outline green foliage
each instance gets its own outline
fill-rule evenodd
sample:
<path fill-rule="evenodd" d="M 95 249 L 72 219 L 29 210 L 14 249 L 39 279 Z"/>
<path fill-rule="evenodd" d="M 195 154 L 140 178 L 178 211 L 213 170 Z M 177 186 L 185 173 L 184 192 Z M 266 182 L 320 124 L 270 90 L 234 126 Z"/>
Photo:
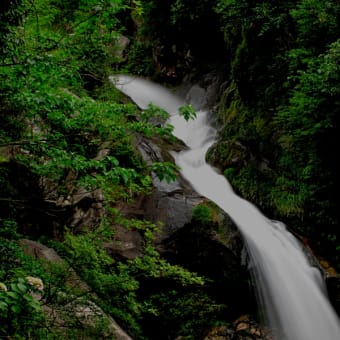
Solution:
<path fill-rule="evenodd" d="M 179 109 L 179 114 L 184 117 L 184 118 L 187 122 L 188 120 L 196 118 L 197 115 L 195 110 L 191 104 L 186 105 L 182 106 Z"/>
<path fill-rule="evenodd" d="M 141 76 L 151 75 L 154 71 L 152 56 L 152 47 L 150 43 L 137 39 L 133 41 L 131 48 L 129 48 L 128 63 L 126 66 L 126 69 L 129 73 Z"/>
<path fill-rule="evenodd" d="M 164 180 L 169 183 L 170 182 L 174 181 L 177 177 L 178 171 L 179 170 L 178 166 L 173 163 L 167 162 L 153 162 L 150 167 L 151 171 L 153 171 L 161 181 Z"/>
<path fill-rule="evenodd" d="M 231 184 L 241 196 L 252 202 L 256 202 L 257 205 L 261 207 L 265 211 L 271 211 L 272 215 L 273 198 L 269 195 L 271 195 L 272 186 L 274 185 L 273 178 L 273 173 L 259 170 L 254 163 L 254 165 L 249 164 L 249 165 L 242 167 L 241 169 L 229 168 L 224 172 L 224 174 Z M 275 208 L 279 208 L 276 205 Z M 261 186 L 258 184 L 261 183 Z"/>
<path fill-rule="evenodd" d="M 61 246 L 67 257 L 69 262 L 78 272 L 81 276 L 92 288 L 98 295 L 101 300 L 98 301 L 106 312 L 110 313 L 133 333 L 140 334 L 141 330 L 136 320 L 140 312 L 140 304 L 136 298 L 136 291 L 139 286 L 138 281 L 131 276 L 129 267 L 123 263 L 117 262 L 107 255 L 103 249 L 101 244 L 106 238 L 100 237 L 96 234 L 89 234 L 76 236 L 68 234 L 65 241 Z"/>
<path fill-rule="evenodd" d="M 289 10 L 293 7 L 293 1 L 278 1 L 274 3 L 270 1 L 256 1 L 250 3 L 246 1 L 219 0 L 215 8 L 220 17 L 224 38 L 230 54 L 230 63 L 233 79 L 236 83 L 243 102 L 251 107 L 255 107 L 262 111 L 266 111 L 279 103 L 285 97 L 281 85 L 286 80 L 287 70 L 287 65 L 285 53 L 293 42 L 294 27 Z"/>
<path fill-rule="evenodd" d="M 156 233 L 159 232 L 159 227 L 147 221 L 131 220 L 123 219 L 119 221 L 126 227 L 136 229 L 142 233 L 144 238 L 145 244 L 144 250 L 145 254 L 141 257 L 137 257 L 130 261 L 130 269 L 137 277 L 142 276 L 146 278 L 170 279 L 180 283 L 181 286 L 196 285 L 204 285 L 204 279 L 196 274 L 189 271 L 179 266 L 172 265 L 165 260 L 161 258 L 160 254 L 156 251 L 153 245 Z"/>
<path fill-rule="evenodd" d="M 131 135 L 135 132 L 142 133 L 150 137 L 156 134 L 164 136 L 171 136 L 171 126 L 158 127 L 150 123 L 152 117 L 165 117 L 163 112 L 158 109 L 151 107 L 141 114 L 141 121 L 127 123 L 126 117 L 134 117 L 138 109 L 133 105 L 94 101 L 84 95 L 80 97 L 68 89 L 71 85 L 79 89 L 79 74 L 77 68 L 61 67 L 55 63 L 58 58 L 47 56 L 37 57 L 29 64 L 7 69 L 0 69 L 5 76 L 6 81 L 3 85 L 7 93 L 5 110 L 21 113 L 15 118 L 11 117 L 7 124 L 8 115 L 3 114 L 4 128 L 0 133 L 4 142 L 10 142 L 13 137 L 21 140 L 17 141 L 25 152 L 16 156 L 17 160 L 39 176 L 47 176 L 54 180 L 59 181 L 71 171 L 77 174 L 76 178 L 79 184 L 93 189 L 101 185 L 107 187 L 104 183 L 110 182 L 114 185 L 121 185 L 129 187 L 128 192 L 140 192 L 145 189 L 146 178 L 135 171 L 143 165 L 134 156 Z M 174 176 L 172 169 L 163 163 L 162 167 L 157 165 L 153 166 L 161 176 L 168 179 Z M 105 142 L 110 149 L 110 156 L 96 160 L 96 155 Z M 15 122 L 15 127 L 18 132 L 13 133 L 14 129 L 8 123 L 14 124 L 16 118 L 20 121 L 28 120 L 30 124 L 20 125 Z M 19 73 L 24 71 L 24 77 L 19 77 L 20 81 L 16 81 Z"/>
<path fill-rule="evenodd" d="M 280 202 L 284 201 L 289 210 L 293 211 L 298 209 L 304 218 L 312 219 L 316 225 L 323 224 L 326 218 L 328 222 L 324 228 L 322 238 L 325 243 L 334 243 L 327 249 L 328 253 L 331 247 L 335 250 L 336 241 L 328 236 L 338 234 L 337 227 L 339 219 L 336 206 L 337 196 L 336 192 L 338 167 L 334 162 L 334 155 L 329 152 L 329 145 L 336 145 L 338 138 L 338 121 L 337 114 L 339 103 L 338 99 L 339 93 L 339 41 L 335 41 L 327 52 L 317 58 L 309 59 L 306 63 L 306 69 L 298 72 L 294 80 L 296 84 L 293 90 L 288 105 L 280 109 L 275 117 L 281 132 L 279 136 L 282 152 L 279 162 L 280 170 L 286 174 L 284 184 L 284 188 L 278 197 Z M 282 177 L 277 179 L 277 188 L 282 188 Z M 318 233 L 318 228 L 308 232 L 313 236 Z"/>
<path fill-rule="evenodd" d="M 70 226 L 55 226 L 64 240 L 56 248 L 79 273 L 96 294 L 97 303 L 110 315 L 114 317 L 137 338 L 142 338 L 141 321 L 146 310 L 143 300 L 139 295 L 139 289 L 147 279 L 166 280 L 181 287 L 203 286 L 203 278 L 180 267 L 172 265 L 159 256 L 152 244 L 156 227 L 147 221 L 121 219 L 113 206 L 128 203 L 140 195 L 147 195 L 151 189 L 153 172 L 160 180 L 173 181 L 177 175 L 178 169 L 173 163 L 157 162 L 147 166 L 136 153 L 135 144 L 139 134 L 151 138 L 155 136 L 171 139 L 173 127 L 165 123 L 168 116 L 166 112 L 152 105 L 141 112 L 113 89 L 107 78 L 122 61 L 119 51 L 120 32 L 126 29 L 120 25 L 122 16 L 130 13 L 127 1 L 80 1 L 38 0 L 33 3 L 24 0 L 13 16 L 13 22 L 0 27 L 5 36 L 1 37 L 0 56 L 0 144 L 1 148 L 0 169 L 1 200 L 0 223 L 0 251 L 1 255 L 0 280 L 9 291 L 0 291 L 1 336 L 46 339 L 59 335 L 79 338 L 80 334 L 97 337 L 96 330 L 84 329 L 82 334 L 76 319 L 60 306 L 71 304 L 73 297 L 78 300 L 80 292 L 66 285 L 68 268 L 57 268 L 44 264 L 44 268 L 32 260 L 28 260 L 12 240 L 19 237 L 17 229 L 28 234 L 40 222 L 45 229 L 44 220 L 32 223 L 24 220 L 31 203 L 51 205 L 53 212 L 45 212 L 58 224 L 54 214 L 62 213 L 69 214 L 69 207 L 60 209 L 53 200 L 70 195 L 78 190 L 101 190 L 107 215 L 97 226 L 89 226 L 90 231 L 77 235 L 62 232 Z M 111 242 L 117 223 L 139 231 L 145 241 L 144 255 L 134 260 L 126 261 L 110 257 L 103 249 L 103 242 Z M 66 321 L 64 331 L 56 330 L 54 325 L 45 324 L 40 306 L 31 295 L 31 288 L 20 279 L 29 275 L 41 277 L 46 283 L 43 299 L 50 309 L 55 308 Z M 135 43 L 135 63 L 144 73 L 150 71 L 152 57 L 145 59 L 146 51 L 151 51 L 151 43 Z M 25 170 L 29 183 L 17 183 L 12 171 L 17 168 Z M 45 203 L 42 193 L 46 181 L 52 185 L 52 199 Z M 134 16 L 140 18 L 144 10 L 144 3 L 133 0 Z M 22 188 L 26 189 L 25 198 L 21 200 Z M 186 110 L 188 117 L 195 113 Z M 144 61 L 144 65 L 139 64 L 139 58 Z M 8 13 L 0 19 L 12 16 Z"/>
<path fill-rule="evenodd" d="M 203 278 L 162 258 L 152 245 L 158 228 L 149 221 L 123 219 L 114 207 L 128 204 L 138 196 L 150 193 L 153 174 L 168 182 L 175 179 L 178 169 L 173 163 L 157 162 L 147 166 L 135 152 L 137 136 L 172 138 L 172 127 L 165 124 L 167 116 L 163 110 L 151 105 L 141 112 L 109 86 L 108 75 L 124 63 L 124 69 L 139 75 L 166 74 L 169 69 L 180 75 L 198 65 L 206 70 L 207 60 L 225 60 L 226 78 L 230 81 L 219 112 L 221 120 L 226 126 L 221 133 L 222 143 L 211 152 L 215 164 L 219 164 L 237 192 L 312 239 L 335 263 L 339 262 L 338 170 L 332 145 L 338 145 L 339 77 L 339 2 L 332 0 L 275 1 L 189 0 L 163 1 L 63 0 L 3 1 L 0 16 L 0 186 L 1 191 L 0 224 L 0 313 L 0 336 L 45 339 L 54 334 L 46 330 L 39 306 L 29 293 L 31 288 L 22 278 L 33 275 L 46 281 L 46 275 L 41 266 L 24 255 L 14 240 L 21 236 L 17 232 L 29 232 L 36 227 L 35 223 L 20 224 L 34 201 L 43 211 L 47 202 L 38 201 L 42 183 L 47 180 L 59 187 L 50 193 L 53 199 L 64 198 L 81 188 L 87 190 L 102 189 L 107 220 L 98 221 L 98 228 L 89 225 L 90 232 L 76 235 L 68 233 L 59 249 L 96 293 L 98 303 L 136 338 L 146 337 L 142 325 L 159 326 L 160 339 L 171 327 L 171 336 L 202 337 L 206 326 L 214 323 L 225 309 L 206 293 Z M 144 241 L 143 255 L 131 260 L 110 257 L 103 249 L 103 242 L 112 242 L 116 225 L 125 226 L 139 233 Z M 58 289 L 47 288 L 44 293 L 45 301 L 68 303 L 70 294 L 63 300 L 57 292 L 69 293 L 64 281 L 67 271 L 61 273 L 51 270 L 50 280 Z M 214 211 L 207 205 L 198 205 L 193 212 L 193 219 L 204 225 L 214 222 Z M 120 52 L 120 32 L 132 38 L 127 59 Z M 179 112 L 187 121 L 197 115 L 191 106 L 183 106 Z M 69 337 L 79 338 L 76 321 L 72 321 Z M 24 169 L 25 176 L 18 181 L 13 169 Z M 54 209 L 46 212 L 55 224 L 59 223 Z M 66 214 L 73 206 L 60 209 Z M 96 337 L 95 329 L 88 334 Z M 225 36 L 223 45 L 220 32 Z"/>
<path fill-rule="evenodd" d="M 36 334 L 37 328 L 40 328 L 43 320 L 44 320 L 41 311 L 41 306 L 37 299 L 32 296 L 31 292 L 35 290 L 34 286 L 31 286 L 27 281 L 22 278 L 20 278 L 10 284 L 8 288 L 4 285 L 0 286 L 0 319 L 1 323 L 0 330 L 0 336 L 16 336 L 20 335 L 24 336 L 30 334 Z"/>
<path fill-rule="evenodd" d="M 46 281 L 46 275 L 40 263 L 35 260 L 31 257 L 24 254 L 21 248 L 16 242 L 0 237 L 0 256 L 1 260 L 0 265 L 0 337 L 23 338 L 30 338 L 43 339 L 39 336 L 46 330 L 45 318 L 42 312 L 40 299 L 44 292 L 44 284 Z M 9 221 L 3 221 L 4 225 L 8 225 Z"/>
<path fill-rule="evenodd" d="M 289 216 L 302 217 L 305 211 L 306 204 L 310 198 L 309 195 L 311 195 L 310 189 L 305 183 L 287 179 L 288 178 L 279 177 L 276 179 L 275 186 L 271 192 L 272 199 L 272 203 L 276 208 L 278 213 L 283 216 Z"/>
<path fill-rule="evenodd" d="M 302 0 L 297 4 L 296 8 L 292 9 L 291 14 L 297 23 L 298 33 L 298 41 L 302 46 L 311 50 L 316 55 L 323 52 L 326 46 L 338 39 L 339 26 L 340 4 L 336 1 L 326 0 L 322 1 L 308 0 Z"/>
<path fill-rule="evenodd" d="M 0 238 L 9 239 L 10 239 L 14 240 L 19 238 L 20 236 L 17 230 L 18 226 L 16 221 L 11 219 L 0 219 Z"/>
<path fill-rule="evenodd" d="M 173 126 L 165 122 L 169 116 L 167 112 L 154 104 L 150 103 L 146 109 L 139 113 L 138 117 L 138 121 L 134 121 L 127 124 L 128 128 L 135 132 L 141 133 L 148 137 L 159 136 L 170 139 L 170 140 L 174 139 L 173 133 Z"/>
<path fill-rule="evenodd" d="M 134 73 L 142 74 L 146 71 L 148 75 L 161 80 L 172 83 L 179 83 L 186 74 L 197 70 L 195 66 L 199 65 L 205 69 L 211 69 L 211 64 L 206 61 L 214 60 L 218 52 L 223 49 L 221 34 L 216 13 L 212 10 L 216 0 L 204 0 L 199 2 L 191 0 L 164 1 L 162 2 L 154 0 L 143 0 L 143 15 L 139 17 L 135 21 L 139 27 L 132 43 L 131 57 L 127 66 L 132 63 Z M 205 24 L 209 21 L 209 25 Z"/>
<path fill-rule="evenodd" d="M 152 295 L 145 304 L 148 308 L 148 312 L 145 316 L 152 326 L 153 335 L 161 336 L 163 327 L 169 327 L 170 332 L 169 335 L 173 337 L 180 336 L 186 339 L 201 339 L 206 331 L 207 327 L 213 327 L 222 317 L 226 312 L 226 306 L 218 303 L 214 300 L 202 290 L 197 290 L 193 292 L 180 292 L 175 290 L 171 290 Z"/>
<path fill-rule="evenodd" d="M 204 281 L 202 277 L 200 277 L 196 274 L 189 271 L 179 266 L 172 265 L 163 259 L 161 259 L 158 253 L 154 251 L 151 255 L 147 254 L 141 258 L 138 257 L 130 263 L 132 272 L 134 272 L 138 275 L 141 275 L 145 278 L 170 279 L 183 286 L 194 285 L 203 285 Z"/>
<path fill-rule="evenodd" d="M 209 226 L 212 223 L 213 219 L 211 208 L 204 204 L 199 204 L 193 209 L 192 216 L 193 221 L 201 224 Z"/>
<path fill-rule="evenodd" d="M 338 39 L 340 10 L 338 1 L 301 1 L 253 2 L 226 0 L 218 0 L 214 9 L 220 18 L 226 44 L 230 57 L 231 83 L 226 92 L 226 97 L 220 109 L 220 118 L 225 125 L 222 135 L 223 141 L 209 153 L 210 159 L 221 166 L 237 192 L 257 204 L 276 218 L 281 219 L 310 238 L 323 254 L 328 255 L 334 263 L 339 263 L 339 255 L 336 250 L 339 237 L 337 228 L 339 217 L 337 209 L 338 199 L 336 191 L 339 168 L 329 145 L 338 145 L 338 119 L 336 113 L 339 109 L 339 47 Z M 240 143 L 244 150 L 241 159 L 233 157 L 236 143 Z M 267 164 L 263 169 L 262 164 Z"/>
<path fill-rule="evenodd" d="M 143 6 L 143 4 L 141 0 L 132 0 L 134 6 L 133 9 L 136 13 L 138 17 L 142 16 L 144 11 Z"/>
<path fill-rule="evenodd" d="M 2 260 L 0 267 L 0 280 L 5 283 L 13 280 L 20 277 L 31 276 L 35 276 L 39 277 L 44 280 L 45 280 L 44 272 L 40 264 L 35 260 L 31 257 L 24 254 L 22 249 L 16 241 L 5 239 L 7 238 L 0 238 L 0 256 Z"/>
<path fill-rule="evenodd" d="M 246 22 L 249 10 L 248 6 L 246 1 L 226 0 L 221 0 L 216 3 L 215 11 L 220 15 L 220 19 L 223 27 L 224 39 L 228 45 L 230 51 L 235 48 L 235 45 L 239 43 L 243 29 L 247 22 Z"/>
<path fill-rule="evenodd" d="M 117 216 L 116 223 L 119 223 L 130 229 L 138 230 L 143 236 L 145 241 L 144 255 L 126 262 L 114 260 L 104 252 L 102 242 L 110 241 L 104 232 L 98 230 L 91 233 L 76 236 L 67 233 L 64 243 L 60 245 L 68 260 L 72 267 L 76 268 L 82 277 L 93 289 L 100 298 L 98 302 L 104 310 L 108 312 L 112 315 L 127 329 L 133 334 L 138 337 L 142 337 L 142 331 L 139 323 L 145 313 L 149 311 L 145 304 L 138 296 L 138 291 L 143 285 L 144 280 L 148 279 L 163 280 L 167 280 L 182 287 L 202 286 L 204 282 L 203 278 L 181 267 L 172 265 L 162 258 L 152 245 L 154 238 L 154 234 L 158 228 L 153 224 L 146 221 L 130 220 Z"/>

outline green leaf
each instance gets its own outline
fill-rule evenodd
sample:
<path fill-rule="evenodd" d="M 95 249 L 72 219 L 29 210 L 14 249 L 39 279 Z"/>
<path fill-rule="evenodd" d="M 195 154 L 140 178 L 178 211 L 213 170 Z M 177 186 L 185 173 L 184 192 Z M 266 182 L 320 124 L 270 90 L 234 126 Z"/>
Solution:
<path fill-rule="evenodd" d="M 187 121 L 191 119 L 193 119 L 197 117 L 197 114 L 195 110 L 191 104 L 189 104 L 187 105 L 181 106 L 179 109 L 179 114 L 184 117 L 185 120 Z"/>
<path fill-rule="evenodd" d="M 7 292 L 7 296 L 8 296 L 15 300 L 19 300 L 20 298 L 20 296 L 15 292 Z"/>
<path fill-rule="evenodd" d="M 18 305 L 11 305 L 10 307 L 11 311 L 17 314 L 19 314 L 21 311 L 21 307 Z"/>
<path fill-rule="evenodd" d="M 25 293 L 26 293 L 27 289 L 27 286 L 21 283 L 15 283 L 11 284 L 11 289 L 15 292 L 20 294 Z"/>
<path fill-rule="evenodd" d="M 167 162 L 155 162 L 150 165 L 151 172 L 152 170 L 162 182 L 163 179 L 169 183 L 173 181 L 177 178 L 177 173 L 179 169 L 178 166 L 173 163 Z"/>
<path fill-rule="evenodd" d="M 30 303 L 29 302 L 30 307 L 34 309 L 35 311 L 39 311 L 41 308 L 41 307 L 38 301 L 33 299 L 32 299 Z"/>
<path fill-rule="evenodd" d="M 119 161 L 117 160 L 118 159 L 112 156 L 107 156 L 106 159 L 110 164 L 114 166 L 118 166 L 119 165 Z"/>
<path fill-rule="evenodd" d="M 6 302 L 0 301 L 0 310 L 7 310 L 8 306 L 8 304 Z"/>

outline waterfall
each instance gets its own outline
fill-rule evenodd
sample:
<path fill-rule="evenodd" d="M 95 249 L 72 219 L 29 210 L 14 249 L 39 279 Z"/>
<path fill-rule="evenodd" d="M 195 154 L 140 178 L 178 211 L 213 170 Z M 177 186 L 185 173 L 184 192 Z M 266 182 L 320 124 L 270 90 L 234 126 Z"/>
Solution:
<path fill-rule="evenodd" d="M 198 110 L 196 120 L 185 121 L 178 113 L 178 108 L 185 103 L 184 99 L 180 98 L 164 87 L 143 79 L 135 78 L 128 76 L 121 76 L 112 79 L 118 89 L 130 97 L 137 104 L 144 110 L 150 102 L 166 110 L 170 114 L 169 123 L 174 126 L 174 135 L 182 140 L 189 148 L 184 151 L 173 153 L 176 163 L 181 169 L 181 173 L 191 184 L 196 191 L 214 202 L 229 215 L 238 227 L 244 238 L 250 259 L 249 265 L 254 277 L 258 298 L 264 309 L 264 313 L 274 333 L 277 340 L 340 340 L 340 325 L 339 320 L 328 299 L 324 282 L 320 272 L 317 268 L 310 265 L 301 245 L 293 235 L 289 233 L 283 223 L 271 220 L 266 217 L 253 205 L 235 194 L 227 180 L 205 161 L 205 155 L 208 149 L 216 140 L 216 131 L 209 123 L 207 110 Z"/>

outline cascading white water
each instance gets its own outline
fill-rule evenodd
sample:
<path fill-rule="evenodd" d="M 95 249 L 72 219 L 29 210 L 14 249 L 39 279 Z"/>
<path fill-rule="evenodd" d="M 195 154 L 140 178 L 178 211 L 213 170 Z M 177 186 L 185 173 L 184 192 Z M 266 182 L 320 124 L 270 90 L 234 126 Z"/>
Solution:
<path fill-rule="evenodd" d="M 264 312 L 275 334 L 276 340 L 340 340 L 340 322 L 328 300 L 324 282 L 318 269 L 310 265 L 301 245 L 292 234 L 288 232 L 282 223 L 270 220 L 266 217 L 253 205 L 235 194 L 227 180 L 205 161 L 205 155 L 209 147 L 215 142 L 216 132 L 209 124 L 206 111 L 199 111 L 196 120 L 185 121 L 178 113 L 178 108 L 186 102 L 182 99 L 176 96 L 166 88 L 146 80 L 127 76 L 121 76 L 112 79 L 118 89 L 127 95 L 144 110 L 150 102 L 166 110 L 170 115 L 169 123 L 174 126 L 174 135 L 184 141 L 190 150 L 173 153 L 176 163 L 181 167 L 181 173 L 192 185 L 197 192 L 213 201 L 229 215 L 237 225 L 243 236 L 248 250 L 251 269 L 254 275 L 258 296 L 264 308 Z"/>

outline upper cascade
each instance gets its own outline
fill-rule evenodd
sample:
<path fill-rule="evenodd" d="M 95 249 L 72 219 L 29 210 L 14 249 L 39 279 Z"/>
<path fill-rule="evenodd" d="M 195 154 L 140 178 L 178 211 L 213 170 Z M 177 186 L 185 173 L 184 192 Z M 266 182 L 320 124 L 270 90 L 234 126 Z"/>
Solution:
<path fill-rule="evenodd" d="M 144 79 L 127 76 L 119 76 L 116 80 L 112 79 L 117 87 L 143 109 L 151 102 L 170 113 L 169 123 L 174 126 L 173 134 L 187 144 L 189 150 L 173 153 L 176 163 L 181 169 L 181 173 L 191 184 L 197 192 L 213 201 L 231 217 L 241 232 L 248 250 L 249 259 L 249 266 L 254 276 L 259 302 L 263 305 L 265 316 L 271 327 L 277 340 L 335 340 L 340 338 L 340 322 L 328 299 L 324 283 L 321 274 L 317 268 L 310 265 L 301 245 L 293 235 L 289 233 L 283 223 L 270 220 L 265 216 L 253 205 L 235 194 L 227 180 L 205 161 L 205 155 L 209 147 L 214 143 L 217 134 L 215 129 L 209 125 L 208 117 L 209 113 L 204 110 L 198 110 L 196 120 L 186 121 L 178 112 L 179 107 L 184 104 L 185 100 L 176 96 L 169 90 L 164 87 Z"/>

